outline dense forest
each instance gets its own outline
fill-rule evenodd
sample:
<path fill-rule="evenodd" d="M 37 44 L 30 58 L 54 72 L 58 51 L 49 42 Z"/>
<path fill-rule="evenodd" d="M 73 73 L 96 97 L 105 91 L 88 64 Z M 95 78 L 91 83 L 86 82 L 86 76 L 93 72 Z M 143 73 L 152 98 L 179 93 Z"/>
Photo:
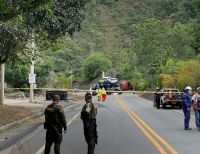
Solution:
<path fill-rule="evenodd" d="M 164 87 L 177 87 L 182 90 L 187 84 L 195 88 L 198 86 L 200 79 L 200 31 L 199 23 L 200 11 L 200 0 L 115 0 L 90 0 L 85 6 L 81 13 L 84 15 L 84 20 L 81 24 L 81 29 L 71 35 L 70 33 L 60 36 L 55 40 L 53 39 L 50 43 L 46 43 L 45 39 L 41 38 L 37 47 L 37 53 L 35 56 L 35 70 L 37 77 L 37 87 L 66 87 L 70 88 L 70 83 L 71 75 L 73 75 L 73 80 L 80 84 L 84 83 L 88 83 L 101 75 L 102 71 L 109 72 L 113 74 L 120 79 L 128 79 L 137 90 L 143 90 L 149 88 L 153 88 L 157 86 Z M 15 58 L 8 61 L 6 67 L 6 82 L 13 87 L 28 87 L 28 75 L 30 71 L 30 60 L 23 54 L 18 54 L 18 58 Z"/>

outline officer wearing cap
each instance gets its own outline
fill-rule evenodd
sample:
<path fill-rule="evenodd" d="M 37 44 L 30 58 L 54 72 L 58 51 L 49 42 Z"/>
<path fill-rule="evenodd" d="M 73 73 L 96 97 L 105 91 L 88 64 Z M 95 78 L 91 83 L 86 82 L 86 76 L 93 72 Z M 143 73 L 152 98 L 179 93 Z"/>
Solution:
<path fill-rule="evenodd" d="M 50 152 L 51 146 L 54 142 L 54 150 L 55 154 L 60 154 L 60 145 L 62 141 L 62 129 L 64 129 L 64 133 L 66 133 L 67 127 L 66 120 L 63 108 L 59 105 L 60 99 L 59 95 L 55 95 L 53 98 L 53 103 L 47 106 L 44 113 L 45 115 L 45 119 L 44 128 L 47 130 L 46 135 L 46 139 L 45 150 L 44 154 L 49 154 Z"/>
<path fill-rule="evenodd" d="M 192 90 L 193 89 L 189 86 L 187 86 L 184 91 L 184 94 L 183 92 L 181 99 L 182 97 L 182 106 L 184 114 L 184 126 L 185 130 L 193 130 L 189 127 L 190 117 L 190 111 L 192 104 L 192 100 L 190 95 Z"/>
<path fill-rule="evenodd" d="M 81 118 L 83 122 L 84 129 L 84 133 L 85 139 L 88 145 L 88 154 L 94 154 L 95 146 L 96 143 L 97 145 L 97 140 L 98 136 L 97 133 L 97 129 L 96 120 L 97 110 L 96 106 L 92 103 L 92 97 L 91 93 L 86 93 L 85 96 L 85 100 L 86 104 L 83 106 L 81 114 Z"/>

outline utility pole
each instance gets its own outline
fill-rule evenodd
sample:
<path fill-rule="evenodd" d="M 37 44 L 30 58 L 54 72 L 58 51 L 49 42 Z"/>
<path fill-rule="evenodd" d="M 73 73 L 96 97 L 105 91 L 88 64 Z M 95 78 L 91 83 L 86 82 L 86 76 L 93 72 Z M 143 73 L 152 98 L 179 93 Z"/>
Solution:
<path fill-rule="evenodd" d="M 1 65 L 1 74 L 0 72 L 1 78 L 1 87 L 0 85 L 1 89 L 0 100 L 0 104 L 2 104 L 3 106 L 4 102 L 4 86 L 5 74 L 4 76 L 5 72 L 5 65 L 3 62 Z"/>
<path fill-rule="evenodd" d="M 102 78 L 106 77 L 105 76 L 105 73 L 102 69 Z"/>
<path fill-rule="evenodd" d="M 73 77 L 72 66 L 71 69 L 71 89 L 73 89 Z"/>
<path fill-rule="evenodd" d="M 33 103 L 34 99 L 34 89 L 33 91 L 34 87 L 35 80 L 34 67 L 34 56 L 36 47 L 35 42 L 35 33 L 33 29 L 32 34 L 32 40 L 31 44 L 32 54 L 31 61 L 31 65 L 30 69 L 31 69 L 29 76 L 30 90 L 30 94 L 29 103 Z"/>

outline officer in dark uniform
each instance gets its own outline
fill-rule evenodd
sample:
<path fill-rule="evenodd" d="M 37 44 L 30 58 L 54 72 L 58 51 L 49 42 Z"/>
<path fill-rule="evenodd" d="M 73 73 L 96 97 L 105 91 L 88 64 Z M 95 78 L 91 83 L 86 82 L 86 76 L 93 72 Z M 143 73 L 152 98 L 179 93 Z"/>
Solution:
<path fill-rule="evenodd" d="M 46 136 L 46 141 L 45 150 L 44 154 L 49 154 L 50 152 L 51 146 L 54 142 L 54 150 L 55 154 L 60 154 L 60 145 L 62 141 L 62 129 L 64 129 L 64 133 L 66 133 L 67 127 L 66 120 L 63 108 L 59 105 L 60 99 L 59 95 L 55 95 L 53 98 L 53 103 L 47 106 L 47 107 L 45 110 L 45 119 L 44 128 L 47 129 Z"/>
<path fill-rule="evenodd" d="M 92 95 L 90 93 L 86 93 L 85 96 L 85 100 L 86 104 L 83 107 L 81 114 L 81 118 L 83 122 L 84 130 L 85 139 L 88 145 L 88 154 L 94 154 L 95 146 L 95 144 L 97 144 L 98 135 L 97 134 L 97 129 L 96 120 L 97 110 L 96 106 L 92 103 Z"/>
<path fill-rule="evenodd" d="M 160 88 L 158 87 L 157 86 L 156 91 L 154 94 L 154 100 L 155 106 L 158 108 L 156 109 L 160 109 L 160 96 L 161 96 L 160 92 Z"/>

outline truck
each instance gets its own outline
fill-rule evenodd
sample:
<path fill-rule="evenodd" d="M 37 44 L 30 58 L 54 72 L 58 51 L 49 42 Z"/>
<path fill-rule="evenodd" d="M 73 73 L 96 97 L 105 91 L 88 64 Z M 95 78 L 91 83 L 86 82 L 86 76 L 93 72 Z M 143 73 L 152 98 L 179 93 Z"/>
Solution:
<path fill-rule="evenodd" d="M 60 100 L 62 100 L 66 101 L 67 99 L 68 93 L 65 91 L 51 90 L 53 91 L 46 91 L 46 100 L 49 100 L 47 101 L 52 100 L 54 95 L 59 95 L 60 96 Z"/>
<path fill-rule="evenodd" d="M 128 80 L 121 80 L 119 83 L 120 89 L 123 91 L 129 90 L 133 90 L 133 88 L 131 84 Z"/>
<path fill-rule="evenodd" d="M 182 108 L 182 102 L 180 93 L 178 89 L 174 88 L 165 88 L 161 89 L 161 92 L 160 103 L 164 109 L 167 105 L 168 105 L 172 107 L 175 107 Z"/>

